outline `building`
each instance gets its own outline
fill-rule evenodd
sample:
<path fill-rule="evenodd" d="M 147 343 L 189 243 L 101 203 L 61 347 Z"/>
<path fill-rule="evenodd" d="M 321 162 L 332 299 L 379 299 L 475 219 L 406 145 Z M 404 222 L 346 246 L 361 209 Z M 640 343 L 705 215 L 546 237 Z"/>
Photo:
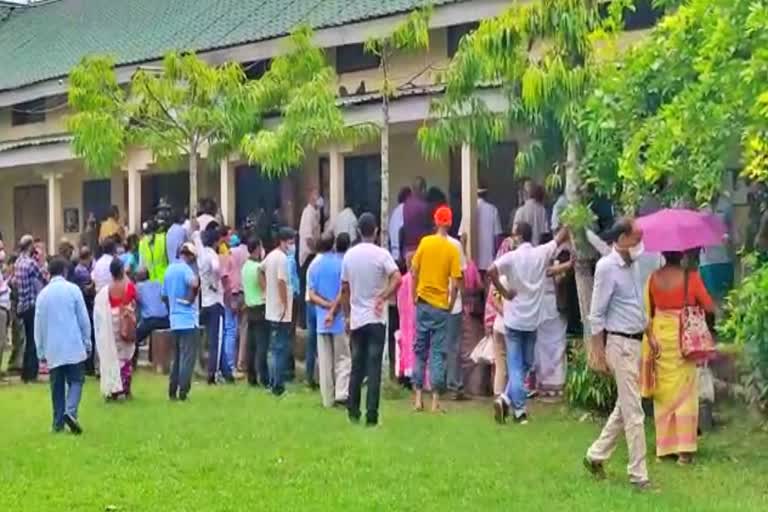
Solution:
<path fill-rule="evenodd" d="M 188 48 L 210 62 L 241 61 L 252 73 L 259 73 L 293 27 L 300 23 L 309 23 L 338 73 L 339 100 L 350 123 L 381 122 L 379 87 L 382 80 L 377 59 L 362 50 L 367 38 L 389 32 L 411 10 L 423 4 L 421 0 L 124 0 L 44 0 L 22 7 L 0 1 L 0 230 L 9 241 L 28 231 L 45 238 L 51 251 L 63 236 L 76 241 L 90 211 L 102 219 L 112 203 L 126 213 L 130 229 L 135 232 L 162 196 L 178 207 L 187 205 L 188 172 L 158 171 L 148 151 L 132 150 L 121 169 L 115 169 L 109 179 L 91 177 L 72 151 L 66 128 L 67 106 L 67 73 L 83 56 L 95 53 L 115 56 L 119 80 L 127 82 L 138 66 L 155 64 L 169 50 Z M 434 0 L 429 50 L 417 55 L 395 55 L 392 74 L 402 88 L 391 105 L 390 173 L 389 194 L 393 203 L 399 189 L 419 174 L 446 192 L 455 208 L 471 214 L 478 177 L 490 187 L 492 200 L 499 205 L 504 225 L 517 197 L 513 166 L 516 149 L 527 142 L 523 129 L 507 143 L 501 144 L 489 162 L 481 164 L 470 147 L 458 148 L 442 161 L 426 161 L 418 147 L 415 131 L 428 116 L 430 99 L 441 92 L 437 77 L 455 51 L 462 36 L 475 28 L 480 20 L 497 15 L 515 2 L 498 0 Z M 251 210 L 282 208 L 288 218 L 298 218 L 306 186 L 317 185 L 328 200 L 331 215 L 343 208 L 347 196 L 358 208 L 377 212 L 380 208 L 380 154 L 378 142 L 359 147 L 332 146 L 307 156 L 303 166 L 281 181 L 270 180 L 242 161 L 209 162 L 199 176 L 200 197 L 217 197 L 227 224 L 238 224 Z M 503 109 L 501 94 L 488 89 L 486 99 L 493 108 Z"/>

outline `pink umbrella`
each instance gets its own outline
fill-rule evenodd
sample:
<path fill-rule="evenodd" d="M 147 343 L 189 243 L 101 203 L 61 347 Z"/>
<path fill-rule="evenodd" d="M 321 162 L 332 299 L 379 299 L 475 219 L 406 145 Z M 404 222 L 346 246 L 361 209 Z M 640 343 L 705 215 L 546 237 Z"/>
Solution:
<path fill-rule="evenodd" d="M 646 250 L 654 252 L 671 251 L 682 251 L 702 247 L 710 247 L 722 244 L 727 231 L 726 225 L 716 215 L 683 209 L 664 209 L 654 213 L 637 219 L 637 224 L 643 231 L 643 240 Z"/>

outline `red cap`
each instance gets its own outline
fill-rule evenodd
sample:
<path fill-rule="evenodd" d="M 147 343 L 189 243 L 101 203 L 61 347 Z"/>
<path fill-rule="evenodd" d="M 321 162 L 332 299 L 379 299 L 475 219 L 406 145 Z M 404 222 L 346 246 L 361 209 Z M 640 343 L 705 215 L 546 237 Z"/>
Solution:
<path fill-rule="evenodd" d="M 441 227 L 448 227 L 452 225 L 452 211 L 448 205 L 442 205 L 437 208 L 434 213 L 434 221 L 436 226 Z"/>

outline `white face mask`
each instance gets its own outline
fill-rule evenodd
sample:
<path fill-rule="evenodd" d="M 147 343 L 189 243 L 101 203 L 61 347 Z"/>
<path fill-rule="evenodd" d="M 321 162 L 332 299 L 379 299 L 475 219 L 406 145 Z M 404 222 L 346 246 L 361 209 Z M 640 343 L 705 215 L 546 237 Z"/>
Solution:
<path fill-rule="evenodd" d="M 634 262 L 643 254 L 645 250 L 643 241 L 642 240 L 634 246 L 629 248 L 628 251 L 629 256 Z"/>

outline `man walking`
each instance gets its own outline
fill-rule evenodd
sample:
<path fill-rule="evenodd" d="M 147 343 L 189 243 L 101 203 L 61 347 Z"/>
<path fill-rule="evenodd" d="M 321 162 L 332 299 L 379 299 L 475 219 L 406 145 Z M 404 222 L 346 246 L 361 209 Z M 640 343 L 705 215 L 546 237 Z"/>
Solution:
<path fill-rule="evenodd" d="M 79 288 L 65 279 L 69 262 L 60 257 L 55 257 L 48 266 L 52 281 L 40 292 L 36 303 L 34 323 L 35 345 L 40 360 L 46 361 L 49 371 L 51 394 L 53 409 L 53 432 L 61 432 L 66 424 L 72 433 L 78 435 L 83 432 L 78 420 L 78 411 L 85 375 L 85 367 L 84 363 L 92 349 L 91 326 L 83 296 Z"/>
<path fill-rule="evenodd" d="M 430 361 L 430 377 L 432 396 L 431 411 L 440 412 L 440 396 L 446 386 L 446 340 L 448 321 L 456 300 L 462 278 L 460 252 L 448 238 L 448 230 L 452 224 L 452 210 L 446 205 L 437 208 L 434 214 L 434 222 L 437 228 L 436 234 L 422 238 L 413 258 L 411 270 L 413 278 L 414 301 L 416 305 L 416 319 L 417 334 L 414 346 L 415 359 L 413 376 L 414 392 L 414 410 L 423 411 L 423 391 L 427 359 Z"/>
<path fill-rule="evenodd" d="M 285 368 L 291 328 L 294 292 L 289 274 L 288 259 L 288 254 L 293 252 L 295 234 L 292 228 L 284 227 L 279 230 L 278 237 L 279 244 L 265 259 L 263 263 L 263 271 L 265 276 L 266 298 L 265 318 L 269 324 L 270 332 L 269 350 L 270 368 L 270 387 L 273 394 L 280 397 L 284 392 Z"/>
<path fill-rule="evenodd" d="M 639 388 L 639 375 L 641 360 L 641 344 L 647 322 L 642 293 L 635 278 L 636 262 L 642 251 L 642 232 L 631 219 L 619 219 L 611 230 L 612 237 L 615 241 L 612 252 L 600 259 L 596 267 L 590 317 L 592 336 L 606 341 L 606 363 L 616 381 L 618 396 L 615 407 L 599 437 L 588 450 L 584 462 L 590 472 L 600 478 L 605 476 L 603 464 L 611 455 L 622 433 L 626 436 L 629 454 L 628 474 L 631 483 L 639 489 L 644 490 L 650 487 L 646 463 L 646 442 L 644 428 L 644 415 Z"/>
<path fill-rule="evenodd" d="M 568 231 L 562 228 L 550 243 L 534 247 L 532 243 L 534 233 L 531 225 L 526 222 L 518 222 L 514 228 L 514 237 L 518 245 L 517 249 L 503 255 L 489 267 L 488 275 L 492 283 L 505 299 L 503 306 L 507 357 L 508 382 L 505 391 L 494 403 L 494 415 L 497 422 L 504 423 L 511 405 L 515 421 L 524 425 L 528 420 L 526 405 L 527 394 L 524 385 L 524 376 L 534 365 L 534 348 L 544 290 L 544 280 L 548 278 L 546 274 L 558 246 L 568 240 Z M 500 275 L 505 275 L 508 287 L 502 286 Z"/>
<path fill-rule="evenodd" d="M 219 236 L 217 229 L 207 229 L 201 233 L 203 248 L 197 259 L 201 290 L 201 302 L 200 321 L 206 328 L 208 347 L 208 376 L 207 381 L 209 385 L 216 384 L 217 375 L 221 372 L 227 381 L 234 382 L 231 370 L 227 367 L 223 341 L 224 307 L 224 295 L 220 259 L 214 247 L 218 244 Z"/>
<path fill-rule="evenodd" d="M 198 342 L 198 322 L 197 295 L 200 287 L 199 280 L 193 269 L 196 261 L 196 246 L 190 242 L 185 242 L 179 250 L 181 260 L 170 265 L 167 269 L 163 283 L 163 294 L 169 310 L 169 321 L 175 347 L 175 353 L 172 365 L 169 383 L 169 398 L 173 401 L 177 400 L 186 401 L 191 387 L 191 381 L 194 368 Z"/>
<path fill-rule="evenodd" d="M 34 238 L 27 234 L 20 239 L 19 248 L 20 254 L 14 266 L 14 279 L 18 295 L 17 312 L 23 323 L 26 341 L 24 351 L 21 379 L 25 383 L 37 380 L 39 369 L 39 359 L 36 351 L 34 330 L 35 322 L 35 302 L 38 294 L 45 284 L 45 278 L 42 270 L 34 254 Z"/>
<path fill-rule="evenodd" d="M 352 364 L 348 403 L 348 414 L 351 421 L 357 423 L 360 419 L 360 398 L 363 379 L 367 377 L 366 426 L 378 425 L 382 359 L 385 342 L 386 305 L 399 286 L 401 278 L 397 265 L 389 252 L 375 244 L 377 233 L 376 218 L 370 213 L 365 213 L 358 219 L 361 242 L 349 250 L 343 258 L 341 275 L 342 285 L 341 301 L 350 329 Z M 336 308 L 332 308 L 328 315 L 336 315 Z"/>
<path fill-rule="evenodd" d="M 346 404 L 348 396 L 349 380 L 351 365 L 349 343 L 345 332 L 344 317 L 338 309 L 332 317 L 329 313 L 335 300 L 339 296 L 341 285 L 341 275 L 342 259 L 349 246 L 349 237 L 344 233 L 337 237 L 337 253 L 333 252 L 333 238 L 326 234 L 317 245 L 319 254 L 310 269 L 308 276 L 308 290 L 311 303 L 309 307 L 316 307 L 316 327 L 319 338 L 318 343 L 320 392 L 322 397 L 322 402 L 325 407 L 331 407 L 335 404 Z"/>

